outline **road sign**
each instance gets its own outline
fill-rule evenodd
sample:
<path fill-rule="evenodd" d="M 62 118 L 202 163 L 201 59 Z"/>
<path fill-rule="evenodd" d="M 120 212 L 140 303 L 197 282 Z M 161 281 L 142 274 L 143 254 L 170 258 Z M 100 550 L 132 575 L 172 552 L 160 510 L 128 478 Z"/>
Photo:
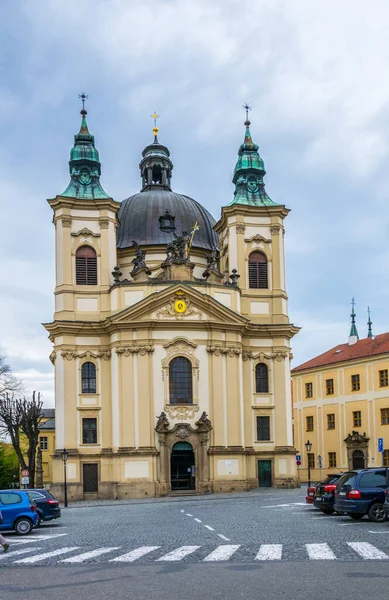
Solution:
<path fill-rule="evenodd" d="M 381 438 L 378 438 L 378 452 L 382 453 L 383 451 L 384 453 L 384 440 L 381 436 Z"/>
<path fill-rule="evenodd" d="M 29 471 L 26 469 L 25 469 L 21 471 L 21 474 L 22 478 L 25 477 L 27 477 L 28 479 L 29 475 Z"/>
<path fill-rule="evenodd" d="M 296 460 L 297 467 L 298 466 L 302 465 L 301 464 L 301 460 Z"/>
<path fill-rule="evenodd" d="M 22 477 L 22 485 L 28 485 L 29 483 L 29 477 Z"/>
<path fill-rule="evenodd" d="M 301 461 L 301 455 L 297 454 L 296 457 L 296 461 Z"/>

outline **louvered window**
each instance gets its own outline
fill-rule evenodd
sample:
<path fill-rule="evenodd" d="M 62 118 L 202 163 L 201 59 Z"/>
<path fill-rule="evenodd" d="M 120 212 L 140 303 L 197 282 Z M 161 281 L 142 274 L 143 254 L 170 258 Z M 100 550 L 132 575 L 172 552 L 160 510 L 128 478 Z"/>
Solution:
<path fill-rule="evenodd" d="M 267 259 L 265 255 L 261 252 L 252 252 L 249 257 L 249 287 L 259 289 L 268 289 L 268 270 Z"/>
<path fill-rule="evenodd" d="M 81 372 L 82 386 L 82 394 L 91 394 L 96 393 L 96 368 L 94 364 L 90 362 L 85 362 L 82 366 Z"/>
<path fill-rule="evenodd" d="M 192 389 L 192 366 L 190 361 L 183 357 L 177 357 L 170 362 L 169 369 L 169 377 L 170 399 L 170 404 L 193 404 Z"/>
<path fill-rule="evenodd" d="M 79 285 L 97 285 L 97 258 L 96 253 L 90 246 L 83 246 L 77 250 L 76 257 L 76 283 Z"/>
<path fill-rule="evenodd" d="M 256 393 L 268 393 L 269 389 L 268 382 L 268 369 L 266 364 L 261 363 L 257 364 L 255 369 L 256 381 Z"/>

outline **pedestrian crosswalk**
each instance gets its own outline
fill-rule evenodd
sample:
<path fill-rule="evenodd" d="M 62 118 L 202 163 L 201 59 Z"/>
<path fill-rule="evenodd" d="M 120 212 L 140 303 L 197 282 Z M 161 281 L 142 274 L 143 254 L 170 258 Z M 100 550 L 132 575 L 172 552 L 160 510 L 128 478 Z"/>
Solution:
<path fill-rule="evenodd" d="M 138 563 L 143 561 L 161 563 L 176 563 L 182 561 L 213 563 L 231 561 L 257 563 L 265 561 L 292 561 L 313 560 L 317 561 L 338 560 L 389 560 L 389 546 L 383 550 L 367 542 L 343 542 L 332 548 L 326 543 L 308 543 L 300 546 L 289 544 L 263 544 L 256 547 L 239 544 L 222 544 L 217 546 L 185 545 L 173 548 L 164 548 L 157 545 L 128 548 L 121 546 L 114 546 L 94 548 L 87 548 L 80 546 L 66 546 L 41 552 L 42 546 L 18 547 L 10 548 L 8 553 L 0 554 L 0 567 L 5 564 L 21 566 L 25 565 L 29 566 L 47 564 L 69 564 L 73 565 L 105 562 L 115 564 Z"/>

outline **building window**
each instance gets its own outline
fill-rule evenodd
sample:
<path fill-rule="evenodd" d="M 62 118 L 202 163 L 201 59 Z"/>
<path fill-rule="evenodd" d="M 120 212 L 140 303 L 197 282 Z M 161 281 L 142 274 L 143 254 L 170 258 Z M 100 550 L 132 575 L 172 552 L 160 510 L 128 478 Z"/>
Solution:
<path fill-rule="evenodd" d="M 76 284 L 81 285 L 97 285 L 97 258 L 95 250 L 88 246 L 81 246 L 76 253 Z"/>
<path fill-rule="evenodd" d="M 334 393 L 334 380 L 332 379 L 327 379 L 326 382 L 326 395 L 333 395 Z"/>
<path fill-rule="evenodd" d="M 307 458 L 308 456 L 308 464 L 310 468 L 315 468 L 315 460 L 314 453 L 308 453 Z"/>
<path fill-rule="evenodd" d="M 85 362 L 82 366 L 81 372 L 82 386 L 82 394 L 92 394 L 96 393 L 96 368 L 94 364 L 90 362 Z"/>
<path fill-rule="evenodd" d="M 382 409 L 381 410 L 381 425 L 389 425 L 389 408 L 384 408 Z"/>
<path fill-rule="evenodd" d="M 382 387 L 388 387 L 389 383 L 388 373 L 388 369 L 384 369 L 386 370 L 380 370 L 379 373 L 379 386 Z"/>
<path fill-rule="evenodd" d="M 48 448 L 48 437 L 43 436 L 39 438 L 39 446 L 41 450 L 47 450 Z"/>
<path fill-rule="evenodd" d="M 255 288 L 268 289 L 268 270 L 267 259 L 265 255 L 261 252 L 256 251 L 249 254 L 249 288 Z"/>
<path fill-rule="evenodd" d="M 332 430 L 335 429 L 335 414 L 333 413 L 327 415 L 327 428 Z"/>
<path fill-rule="evenodd" d="M 256 393 L 268 393 L 269 389 L 268 380 L 268 369 L 267 365 L 263 363 L 258 363 L 255 368 L 256 386 Z"/>
<path fill-rule="evenodd" d="M 356 427 L 361 427 L 362 424 L 361 411 L 353 411 L 353 426 Z"/>
<path fill-rule="evenodd" d="M 360 389 L 360 376 L 359 374 L 357 375 L 352 375 L 351 378 L 351 383 L 352 391 L 359 391 Z"/>
<path fill-rule="evenodd" d="M 172 404 L 193 404 L 192 379 L 192 366 L 190 361 L 183 357 L 177 357 L 172 360 L 169 365 L 169 380 L 170 402 Z"/>
<path fill-rule="evenodd" d="M 331 467 L 335 467 L 337 466 L 336 457 L 336 452 L 329 452 L 328 455 L 328 462 L 330 469 Z"/>
<path fill-rule="evenodd" d="M 312 416 L 307 416 L 306 419 L 306 430 L 307 432 L 311 432 L 314 431 L 314 417 Z"/>
<path fill-rule="evenodd" d="M 82 418 L 83 444 L 97 444 L 97 418 Z"/>
<path fill-rule="evenodd" d="M 270 431 L 270 417 L 268 416 L 257 416 L 257 441 L 269 441 L 271 440 Z"/>
<path fill-rule="evenodd" d="M 384 450 L 383 455 L 383 466 L 385 467 L 389 467 L 389 450 Z"/>
<path fill-rule="evenodd" d="M 311 382 L 305 384 L 305 392 L 306 398 L 312 398 L 313 396 L 313 383 Z"/>

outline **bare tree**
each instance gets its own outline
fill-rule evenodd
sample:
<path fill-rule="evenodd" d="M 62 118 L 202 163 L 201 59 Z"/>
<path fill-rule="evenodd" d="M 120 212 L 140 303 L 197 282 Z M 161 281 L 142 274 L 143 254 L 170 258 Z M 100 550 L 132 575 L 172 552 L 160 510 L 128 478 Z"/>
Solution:
<path fill-rule="evenodd" d="M 30 486 L 34 487 L 35 481 L 36 453 L 39 436 L 39 426 L 43 416 L 42 411 L 43 404 L 40 393 L 33 392 L 32 398 L 29 400 L 25 398 L 16 398 L 15 395 L 3 394 L 0 398 L 0 431 L 9 435 L 10 439 L 18 458 L 21 469 L 28 469 L 30 474 Z M 24 453 L 23 434 L 27 441 L 27 452 Z"/>
<path fill-rule="evenodd" d="M 6 394 L 10 394 L 17 391 L 21 389 L 21 382 L 13 375 L 10 367 L 5 361 L 5 357 L 0 355 L 0 397 L 2 397 Z"/>

